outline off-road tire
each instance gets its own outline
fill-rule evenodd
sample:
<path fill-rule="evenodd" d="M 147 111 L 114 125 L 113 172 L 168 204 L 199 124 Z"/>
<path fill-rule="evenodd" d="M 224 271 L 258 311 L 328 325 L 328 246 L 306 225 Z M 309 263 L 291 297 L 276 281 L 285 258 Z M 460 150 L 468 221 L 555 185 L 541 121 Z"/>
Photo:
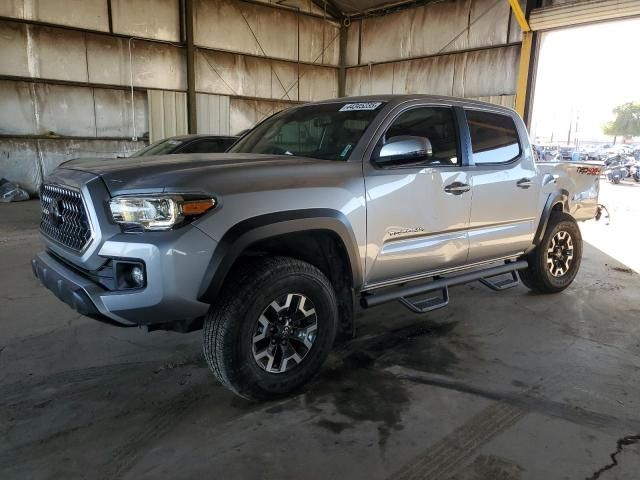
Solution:
<path fill-rule="evenodd" d="M 311 264 L 292 258 L 275 256 L 249 258 L 241 262 L 229 275 L 218 299 L 212 306 L 204 323 L 203 348 L 206 361 L 217 379 L 225 386 L 243 398 L 260 401 L 273 399 L 289 395 L 311 379 L 318 371 L 330 352 L 336 336 L 338 321 L 337 301 L 331 283 L 321 271 Z M 279 373 L 270 373 L 259 366 L 252 351 L 254 329 L 259 317 L 274 299 L 293 292 L 302 294 L 312 301 L 316 311 L 317 331 L 313 344 L 302 361 L 289 370 Z"/>
<path fill-rule="evenodd" d="M 552 212 L 544 235 L 540 243 L 527 257 L 529 265 L 527 269 L 520 271 L 520 278 L 524 285 L 534 291 L 541 293 L 557 293 L 567 288 L 574 280 L 580 266 L 582 254 L 582 239 L 580 230 L 574 218 L 565 212 Z M 560 232 L 565 232 L 570 235 L 573 245 L 573 259 L 567 271 L 564 275 L 557 277 L 551 274 L 547 261 L 548 250 L 552 244 L 552 239 Z"/>

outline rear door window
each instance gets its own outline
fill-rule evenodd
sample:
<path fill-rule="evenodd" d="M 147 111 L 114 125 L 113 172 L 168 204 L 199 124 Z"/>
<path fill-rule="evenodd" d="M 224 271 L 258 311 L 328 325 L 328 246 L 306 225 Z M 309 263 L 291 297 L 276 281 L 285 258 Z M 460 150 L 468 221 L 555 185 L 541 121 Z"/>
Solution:
<path fill-rule="evenodd" d="M 471 137 L 474 164 L 492 164 L 507 163 L 518 157 L 521 151 L 518 134 L 514 121 L 510 116 L 491 112 L 474 110 L 467 110 L 466 115 Z"/>

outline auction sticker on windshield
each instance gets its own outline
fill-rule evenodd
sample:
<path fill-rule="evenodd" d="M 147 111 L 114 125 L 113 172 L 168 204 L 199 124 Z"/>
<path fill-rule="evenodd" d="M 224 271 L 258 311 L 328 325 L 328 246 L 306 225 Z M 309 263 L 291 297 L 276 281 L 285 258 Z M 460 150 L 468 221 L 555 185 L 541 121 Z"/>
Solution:
<path fill-rule="evenodd" d="M 383 102 L 366 102 L 364 103 L 355 103 L 345 104 L 339 111 L 343 112 L 346 111 L 355 111 L 370 110 L 374 110 L 380 106 Z"/>

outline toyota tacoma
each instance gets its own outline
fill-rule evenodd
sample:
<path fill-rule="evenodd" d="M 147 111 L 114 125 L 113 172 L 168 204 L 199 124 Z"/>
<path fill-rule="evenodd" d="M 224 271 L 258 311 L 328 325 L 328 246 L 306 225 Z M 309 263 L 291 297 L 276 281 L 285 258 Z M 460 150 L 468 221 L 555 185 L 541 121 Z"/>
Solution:
<path fill-rule="evenodd" d="M 292 107 L 261 122 L 224 154 L 163 155 L 116 159 L 79 159 L 62 164 L 45 179 L 40 191 L 42 216 L 40 228 L 47 247 L 32 260 L 33 271 L 42 284 L 81 314 L 116 325 L 187 332 L 203 328 L 204 356 L 217 379 L 240 396 L 251 399 L 271 399 L 291 393 L 317 373 L 338 337 L 355 334 L 355 311 L 395 300 L 414 312 L 423 313 L 448 305 L 450 286 L 478 280 L 496 291 L 521 283 L 540 293 L 557 293 L 570 286 L 579 269 L 583 243 L 577 223 L 598 216 L 599 167 L 576 163 L 536 164 L 524 122 L 513 110 L 490 104 L 446 97 L 389 95 L 331 100 Z"/>

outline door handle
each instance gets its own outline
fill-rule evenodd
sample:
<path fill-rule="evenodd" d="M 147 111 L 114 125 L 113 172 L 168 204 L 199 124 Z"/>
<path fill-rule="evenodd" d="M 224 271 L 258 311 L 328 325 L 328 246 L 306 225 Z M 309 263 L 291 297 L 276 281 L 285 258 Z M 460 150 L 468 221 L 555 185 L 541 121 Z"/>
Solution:
<path fill-rule="evenodd" d="M 471 189 L 470 185 L 459 182 L 454 182 L 444 187 L 444 191 L 451 194 L 456 195 L 460 195 L 470 190 Z"/>
<path fill-rule="evenodd" d="M 523 178 L 519 180 L 518 180 L 516 184 L 519 188 L 527 189 L 534 185 L 531 179 L 527 178 Z"/>

